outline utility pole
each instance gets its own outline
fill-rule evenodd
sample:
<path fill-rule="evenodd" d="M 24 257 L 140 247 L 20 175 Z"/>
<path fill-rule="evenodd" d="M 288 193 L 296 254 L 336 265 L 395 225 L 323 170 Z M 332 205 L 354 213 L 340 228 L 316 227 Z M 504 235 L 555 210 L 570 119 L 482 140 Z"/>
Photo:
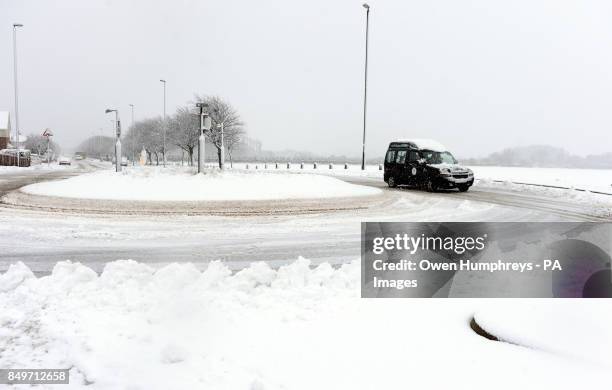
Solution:
<path fill-rule="evenodd" d="M 121 140 L 120 142 L 121 129 L 118 110 L 114 109 L 106 109 L 105 112 L 106 114 L 113 112 L 115 113 L 116 133 L 115 154 L 115 158 L 116 172 L 121 172 L 122 168 L 121 162 Z"/>
<path fill-rule="evenodd" d="M 103 129 L 101 128 L 99 128 L 99 133 L 97 145 L 98 157 L 101 162 L 102 159 L 102 139 Z"/>
<path fill-rule="evenodd" d="M 164 79 L 159 79 L 161 80 L 159 81 L 163 83 L 163 166 L 166 167 L 166 80 Z"/>
<path fill-rule="evenodd" d="M 366 3 L 364 3 L 363 6 L 366 10 L 366 31 L 365 44 L 366 42 L 365 51 L 365 58 L 364 81 L 364 93 L 363 116 L 363 129 L 362 152 L 362 160 L 361 169 L 365 171 L 365 153 L 366 131 L 366 124 L 367 102 L 367 83 L 368 61 L 368 51 L 369 29 L 369 18 L 370 6 Z"/>
<path fill-rule="evenodd" d="M 133 126 L 134 122 L 134 106 L 133 104 L 129 104 L 129 105 L 131 108 L 131 122 L 130 126 Z"/>
<path fill-rule="evenodd" d="M 130 127 L 132 128 L 134 124 L 134 106 L 133 104 L 129 104 L 129 105 L 131 108 L 131 122 Z M 135 145 L 130 145 L 130 149 L 132 150 L 132 166 L 136 165 L 135 164 Z"/>
<path fill-rule="evenodd" d="M 15 106 L 15 130 L 16 136 L 15 140 L 17 149 L 17 166 L 20 167 L 20 150 L 19 146 L 20 138 L 19 117 L 18 100 L 18 85 L 17 62 L 17 28 L 23 27 L 23 24 L 15 23 L 13 25 L 13 39 L 14 61 L 14 84 Z"/>
<path fill-rule="evenodd" d="M 211 125 L 211 121 L 207 111 L 208 107 L 208 104 L 199 102 L 195 106 L 199 108 L 200 128 L 200 134 L 198 140 L 198 173 L 204 173 L 205 151 L 205 136 L 204 134 L 206 130 L 210 130 Z"/>

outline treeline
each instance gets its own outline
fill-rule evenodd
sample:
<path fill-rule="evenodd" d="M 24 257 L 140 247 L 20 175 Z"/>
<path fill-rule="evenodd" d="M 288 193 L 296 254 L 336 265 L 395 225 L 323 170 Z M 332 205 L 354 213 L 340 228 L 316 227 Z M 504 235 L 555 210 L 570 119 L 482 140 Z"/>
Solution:
<path fill-rule="evenodd" d="M 573 155 L 561 148 L 544 145 L 532 145 L 531 146 L 508 148 L 491 154 L 486 157 L 480 158 L 462 159 L 461 162 L 470 165 L 488 165 L 530 167 L 569 168 L 584 168 L 607 169 L 612 168 L 612 152 L 596 155 L 589 155 L 584 157 Z"/>
<path fill-rule="evenodd" d="M 148 163 L 159 165 L 170 152 L 178 150 L 183 151 L 187 156 L 189 162 L 193 165 L 194 161 L 194 155 L 197 151 L 200 132 L 200 124 L 199 111 L 193 103 L 178 108 L 174 114 L 167 116 L 166 121 L 160 116 L 136 121 L 128 130 L 122 141 L 125 156 L 138 156 L 143 149 L 146 153 Z M 208 104 L 208 112 L 212 122 L 212 129 L 205 132 L 208 143 L 216 148 L 219 165 L 221 160 L 221 128 L 223 128 L 223 145 L 231 163 L 233 150 L 245 135 L 244 126 L 237 111 L 227 102 L 216 96 L 196 96 L 195 101 Z M 166 147 L 164 151 L 164 132 Z"/>

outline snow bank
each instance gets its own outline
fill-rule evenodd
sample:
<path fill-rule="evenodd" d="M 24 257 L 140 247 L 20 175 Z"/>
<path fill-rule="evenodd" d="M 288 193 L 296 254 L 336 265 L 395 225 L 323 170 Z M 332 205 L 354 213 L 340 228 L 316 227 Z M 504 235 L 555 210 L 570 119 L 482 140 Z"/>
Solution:
<path fill-rule="evenodd" d="M 602 169 L 581 169 L 559 168 L 538 168 L 516 167 L 476 166 L 469 166 L 474 172 L 476 179 L 490 181 L 494 180 L 520 183 L 533 184 L 554 186 L 570 188 L 571 189 L 576 188 L 607 193 L 612 193 L 612 170 Z"/>
<path fill-rule="evenodd" d="M 100 277 L 79 263 L 59 262 L 50 276 L 34 278 L 22 263 L 14 266 L 0 278 L 0 282 L 11 281 L 0 295 L 0 367 L 70 368 L 70 385 L 61 386 L 67 389 L 274 389 L 343 389 L 402 388 L 507 389 L 542 387 L 561 389 L 582 388 L 585 383 L 605 386 L 612 378 L 612 353 L 607 343 L 603 348 L 588 342 L 580 347 L 579 356 L 589 355 L 589 359 L 577 359 L 572 344 L 562 340 L 610 339 L 610 301 L 533 301 L 534 308 L 549 308 L 543 316 L 521 315 L 522 300 L 359 299 L 360 263 L 356 261 L 336 269 L 325 263 L 313 269 L 308 260 L 300 259 L 275 271 L 263 262 L 233 274 L 220 262 L 213 262 L 204 273 L 189 264 L 172 264 L 157 270 L 131 260 L 108 263 Z M 467 325 L 477 305 L 477 318 L 488 328 L 525 335 L 529 348 L 487 340 L 473 333 Z M 522 333 L 537 328 L 539 320 L 554 327 L 548 340 L 542 332 Z M 575 311 L 575 318 L 593 326 L 575 328 L 575 322 L 564 322 L 570 310 Z M 557 340 L 567 346 L 560 354 L 546 347 Z"/>
<path fill-rule="evenodd" d="M 61 166 L 56 163 L 58 162 L 54 162 L 49 165 L 45 163 L 33 165 L 29 167 L 4 166 L 0 166 L 0 176 L 9 174 L 22 173 L 38 172 L 42 173 L 47 172 L 64 171 L 68 171 L 73 170 L 77 167 L 73 166 Z"/>
<path fill-rule="evenodd" d="M 100 171 L 59 181 L 39 183 L 24 187 L 22 191 L 32 194 L 50 196 L 91 199 L 135 200 L 152 201 L 260 200 L 287 199 L 327 198 L 374 195 L 380 193 L 379 189 L 355 185 L 330 177 L 318 175 L 297 175 L 288 173 L 217 171 L 212 169 L 206 174 L 197 174 L 177 168 L 139 167 L 126 169 L 121 173 L 110 171 Z"/>

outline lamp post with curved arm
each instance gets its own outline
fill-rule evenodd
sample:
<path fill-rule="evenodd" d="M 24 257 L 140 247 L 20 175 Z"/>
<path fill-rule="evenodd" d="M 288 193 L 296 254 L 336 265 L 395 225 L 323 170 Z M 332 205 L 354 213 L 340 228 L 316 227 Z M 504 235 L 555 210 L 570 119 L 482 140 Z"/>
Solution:
<path fill-rule="evenodd" d="M 113 112 L 115 113 L 115 125 L 116 133 L 115 154 L 115 158 L 116 172 L 121 172 L 122 168 L 121 153 L 121 143 L 120 138 L 121 132 L 121 128 L 118 110 L 114 109 L 106 109 L 105 112 L 106 114 Z"/>

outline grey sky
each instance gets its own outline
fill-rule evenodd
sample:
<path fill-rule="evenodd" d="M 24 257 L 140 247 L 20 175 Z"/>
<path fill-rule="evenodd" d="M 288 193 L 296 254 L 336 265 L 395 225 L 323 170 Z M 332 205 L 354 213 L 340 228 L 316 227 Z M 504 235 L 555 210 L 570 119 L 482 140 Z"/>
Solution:
<path fill-rule="evenodd" d="M 119 107 L 124 126 L 130 125 L 129 103 L 136 105 L 136 119 L 162 113 L 162 77 L 168 81 L 168 113 L 191 99 L 194 93 L 217 94 L 231 101 L 246 120 L 249 135 L 261 140 L 265 149 L 294 149 L 358 156 L 361 148 L 365 12 L 360 1 L 221 0 L 217 1 L 56 1 L 0 0 L 0 46 L 3 54 L 0 63 L 0 110 L 13 109 L 12 22 L 20 22 L 26 26 L 18 32 L 21 131 L 38 133 L 47 126 L 55 131 L 58 143 L 71 146 L 102 129 L 110 136 L 111 116 L 103 114 L 106 107 Z M 404 137 L 429 137 L 443 142 L 459 156 L 480 156 L 512 145 L 551 144 L 581 155 L 612 151 L 612 3 L 604 1 L 416 1 L 371 1 L 371 26 L 367 155 L 382 155 L 389 140 Z"/>

